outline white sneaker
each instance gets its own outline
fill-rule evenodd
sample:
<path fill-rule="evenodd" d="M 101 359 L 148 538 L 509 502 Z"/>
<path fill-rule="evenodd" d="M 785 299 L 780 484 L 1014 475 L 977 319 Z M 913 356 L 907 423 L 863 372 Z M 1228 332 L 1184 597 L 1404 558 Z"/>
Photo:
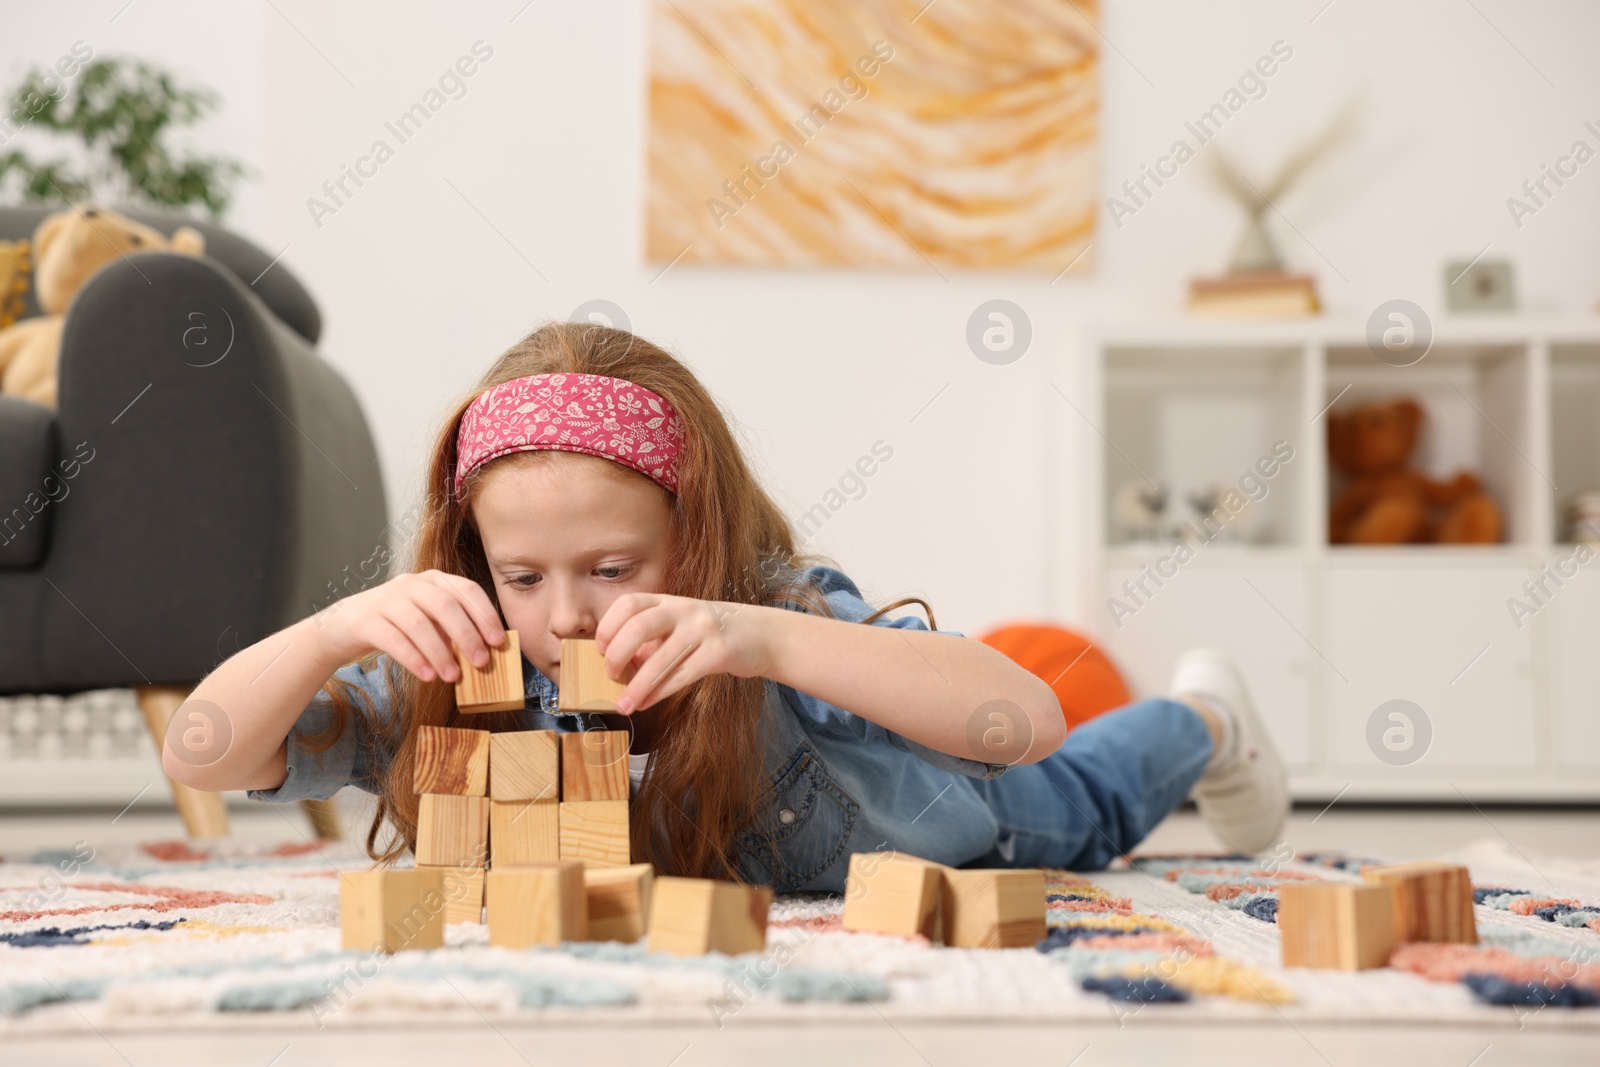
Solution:
<path fill-rule="evenodd" d="M 1232 716 L 1232 755 L 1206 773 L 1194 786 L 1192 796 L 1204 821 L 1228 848 L 1254 855 L 1276 842 L 1288 817 L 1290 801 L 1284 766 L 1255 712 L 1243 681 L 1233 663 L 1224 653 L 1214 649 L 1194 649 L 1179 657 L 1168 693 L 1174 697 L 1191 695 L 1210 705 L 1222 704 L 1222 711 Z"/>

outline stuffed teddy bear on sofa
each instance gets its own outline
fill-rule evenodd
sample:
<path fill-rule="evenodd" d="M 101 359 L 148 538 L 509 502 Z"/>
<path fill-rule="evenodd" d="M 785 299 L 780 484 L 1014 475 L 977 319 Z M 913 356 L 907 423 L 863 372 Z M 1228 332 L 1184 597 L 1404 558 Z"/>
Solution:
<path fill-rule="evenodd" d="M 170 240 L 154 229 L 101 207 L 85 206 L 51 214 L 38 225 L 26 254 L 31 255 L 34 276 L 33 285 L 41 315 L 20 320 L 0 330 L 0 393 L 21 397 L 53 408 L 56 404 L 61 336 L 66 313 L 75 295 L 95 272 L 112 261 L 136 252 L 167 250 L 198 257 L 204 253 L 204 237 L 191 227 L 179 227 Z M 7 261 L 26 263 L 27 257 L 13 245 Z M 17 291 L 16 282 L 0 279 L 0 287 Z"/>
<path fill-rule="evenodd" d="M 1448 482 L 1434 481 L 1408 465 L 1425 418 L 1417 401 L 1404 397 L 1385 403 L 1366 404 L 1342 414 L 1329 414 L 1328 452 L 1331 465 L 1346 477 L 1346 484 L 1331 504 L 1329 539 L 1332 544 L 1404 544 L 1409 543 L 1480 544 L 1499 543 L 1504 526 L 1500 509 L 1472 472 L 1461 472 Z"/>

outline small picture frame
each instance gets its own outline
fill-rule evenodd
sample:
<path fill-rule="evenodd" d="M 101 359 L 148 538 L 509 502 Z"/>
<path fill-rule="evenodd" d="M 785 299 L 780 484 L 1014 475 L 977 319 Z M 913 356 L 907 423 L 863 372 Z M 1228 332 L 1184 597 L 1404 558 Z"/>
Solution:
<path fill-rule="evenodd" d="M 1447 308 L 1452 311 L 1510 311 L 1516 308 L 1512 265 L 1507 261 L 1453 261 L 1446 265 L 1444 276 Z"/>

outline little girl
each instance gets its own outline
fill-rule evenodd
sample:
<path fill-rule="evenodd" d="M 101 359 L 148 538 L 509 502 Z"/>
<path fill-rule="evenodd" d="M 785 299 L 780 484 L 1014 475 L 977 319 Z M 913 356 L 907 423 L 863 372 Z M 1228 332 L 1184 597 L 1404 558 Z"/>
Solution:
<path fill-rule="evenodd" d="M 390 863 L 415 846 L 419 799 L 412 786 L 420 727 L 630 730 L 632 855 L 668 873 L 770 884 L 779 891 L 842 890 L 851 853 L 890 849 L 953 865 L 1101 868 L 1136 845 L 1192 792 L 1203 817 L 1228 848 L 1255 852 L 1274 842 L 1289 808 L 1284 772 L 1237 673 L 1219 653 L 1195 651 L 1180 660 L 1167 697 L 1150 698 L 1098 717 L 1068 733 L 1051 687 L 988 646 L 959 634 L 913 618 L 885 615 L 913 598 L 872 610 L 850 578 L 821 557 L 797 555 L 794 528 L 758 483 L 715 400 L 681 361 L 629 332 L 588 324 L 548 323 L 511 348 L 455 408 L 433 448 L 413 570 L 344 599 L 234 655 L 196 687 L 190 702 L 221 724 L 218 753 L 182 751 L 183 708 L 167 737 L 163 765 L 169 776 L 202 790 L 247 789 L 252 798 L 276 802 L 326 797 L 351 784 L 380 798 L 365 847 L 374 859 Z M 455 649 L 480 666 L 510 628 L 521 638 L 527 701 L 524 710 L 464 715 L 454 709 Z M 614 715 L 566 714 L 555 707 L 563 638 L 595 639 L 612 678 L 630 677 Z M 384 850 L 374 844 L 386 819 L 395 831 Z"/>

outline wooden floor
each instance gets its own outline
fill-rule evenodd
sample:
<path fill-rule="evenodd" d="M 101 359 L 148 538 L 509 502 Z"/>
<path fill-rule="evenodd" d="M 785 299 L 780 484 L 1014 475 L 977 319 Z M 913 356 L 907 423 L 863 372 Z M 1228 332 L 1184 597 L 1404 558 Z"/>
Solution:
<path fill-rule="evenodd" d="M 1075 1067 L 1154 1062 L 1193 1066 L 1289 1063 L 1360 1067 L 1393 1063 L 1411 1067 L 1491 1067 L 1519 1063 L 1600 1063 L 1600 1038 L 1594 1030 L 1567 1030 L 1541 1025 L 1478 1028 L 1401 1026 L 1173 1025 L 1143 1013 L 1126 1025 L 1007 1026 L 876 1024 L 816 1027 L 730 1026 L 725 1029 L 667 1026 L 596 1029 L 505 1024 L 356 1034 L 295 1032 L 244 1023 L 230 1035 L 99 1035 L 4 1042 L 0 1063 L 122 1067 L 186 1067 L 219 1063 L 281 1067 L 465 1063 L 485 1067 L 581 1063 L 595 1067 L 687 1067 L 749 1063 L 841 1067 L 847 1064 L 972 1067 L 997 1062 Z M 1441 852 L 1488 838 L 1531 857 L 1555 855 L 1588 861 L 1600 871 L 1600 811 L 1373 809 L 1337 806 L 1296 811 L 1285 838 L 1299 851 L 1336 848 L 1398 859 Z M 182 836 L 174 814 L 142 806 L 123 813 L 0 813 L 0 851 L 11 852 L 87 839 L 136 841 Z M 250 804 L 232 811 L 234 835 L 265 840 L 298 841 L 311 832 L 305 814 L 295 807 Z M 1145 843 L 1146 850 L 1181 851 L 1217 847 L 1192 811 L 1174 814 Z M 349 809 L 350 829 L 365 837 L 369 804 Z"/>
<path fill-rule="evenodd" d="M 7 1042 L 1 1055 L 7 1063 L 61 1067 L 211 1067 L 218 1064 L 276 1067 L 470 1064 L 474 1067 L 583 1064 L 587 1067 L 699 1067 L 746 1064 L 774 1067 L 871 1064 L 875 1067 L 979 1067 L 999 1063 L 1024 1067 L 1120 1067 L 1145 1063 L 1205 1067 L 1265 1067 L 1271 1065 L 1350 1067 L 1499 1067 L 1528 1064 L 1593 1066 L 1599 1041 L 1592 1031 L 1483 1028 L 1362 1028 L 1350 1026 L 1182 1026 L 1142 1021 L 1124 1026 L 967 1026 L 889 1025 L 850 1027 L 611 1028 L 605 1031 L 500 1024 L 495 1027 L 395 1033 L 286 1034 L 240 1031 L 236 1036 L 118 1036 Z"/>

